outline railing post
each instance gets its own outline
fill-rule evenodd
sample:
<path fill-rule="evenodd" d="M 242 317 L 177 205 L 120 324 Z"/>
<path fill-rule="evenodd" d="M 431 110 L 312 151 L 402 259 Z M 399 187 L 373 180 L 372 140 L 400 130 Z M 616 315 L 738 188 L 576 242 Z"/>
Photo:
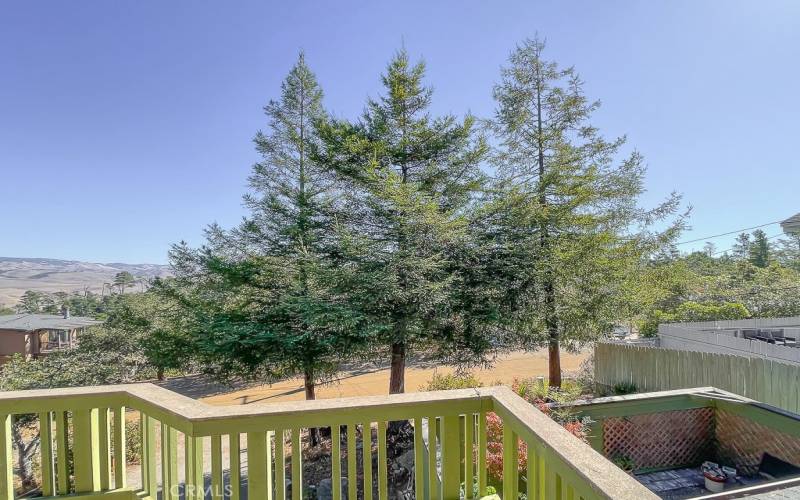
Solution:
<path fill-rule="evenodd" d="M 266 461 L 267 452 L 266 449 L 267 445 L 266 432 L 249 432 L 247 435 L 248 478 L 248 498 L 254 500 L 262 500 L 267 498 L 267 491 L 268 487 L 266 475 L 266 470 L 269 465 Z"/>
<path fill-rule="evenodd" d="M 57 475 L 57 491 L 59 495 L 65 495 L 69 493 L 68 451 L 68 415 L 66 411 L 58 411 L 56 414 L 56 435 L 57 457 L 56 465 Z"/>
<path fill-rule="evenodd" d="M 358 480 L 356 467 L 357 463 L 356 430 L 356 423 L 349 423 L 347 426 L 347 458 L 348 468 L 347 472 L 348 486 L 348 500 L 356 498 L 357 492 L 357 484 Z M 295 448 L 293 443 L 292 452 L 292 464 L 294 473 L 295 455 Z M 293 486 L 293 500 L 300 500 L 294 496 L 295 490 Z M 293 478 L 293 484 L 294 486 L 294 476 Z"/>
<path fill-rule="evenodd" d="M 517 500 L 518 484 L 518 438 L 511 428 L 508 422 L 504 422 L 503 429 L 503 498 L 506 500 Z"/>
<path fill-rule="evenodd" d="M 13 500 L 15 496 L 13 480 L 12 455 L 12 416 L 7 414 L 0 414 L 0 456 L 3 460 L 0 466 L 0 497 L 6 499 Z"/>
<path fill-rule="evenodd" d="M 110 452 L 111 448 L 110 429 L 110 420 L 109 415 L 111 411 L 107 408 L 101 408 L 98 410 L 99 420 L 99 460 L 100 486 L 101 490 L 105 491 L 111 489 L 111 469 Z"/>
<path fill-rule="evenodd" d="M 177 431 L 163 422 L 161 425 L 162 489 L 162 498 L 165 500 L 177 500 L 178 496 L 177 485 L 178 485 L 177 462 Z"/>
<path fill-rule="evenodd" d="M 341 479 L 342 475 L 341 460 L 341 427 L 337 422 L 331 426 L 332 451 L 331 450 L 332 472 L 332 500 L 341 500 L 341 494 L 342 488 Z M 276 500 L 283 500 L 282 497 Z"/>
<path fill-rule="evenodd" d="M 487 438 L 486 417 L 486 413 L 482 411 L 478 416 L 478 465 L 478 492 L 477 497 L 480 498 L 486 495 L 487 489 L 487 470 L 486 466 L 487 448 Z"/>
<path fill-rule="evenodd" d="M 460 456 L 460 417 L 456 415 L 454 416 L 446 416 L 442 418 L 441 458 L 442 482 L 442 494 L 443 500 L 458 500 L 460 495 L 460 467 L 461 463 Z"/>
<path fill-rule="evenodd" d="M 291 462 L 292 500 L 303 500 L 302 448 L 301 437 L 301 428 L 298 426 L 291 429 L 292 439 L 292 457 Z M 351 496 L 355 499 L 355 494 Z"/>
<path fill-rule="evenodd" d="M 211 500 L 223 500 L 223 477 L 222 456 L 221 435 L 212 435 L 211 440 Z"/>
<path fill-rule="evenodd" d="M 125 407 L 116 407 L 114 410 L 113 422 L 114 432 L 113 438 L 114 446 L 114 475 L 115 481 L 114 485 L 117 489 L 127 487 L 126 471 L 127 461 L 126 451 L 127 447 L 126 438 L 126 432 Z"/>
<path fill-rule="evenodd" d="M 230 472 L 230 500 L 240 500 L 241 469 L 240 433 L 234 432 L 229 435 Z"/>
<path fill-rule="evenodd" d="M 55 496 L 55 481 L 53 453 L 52 414 L 48 411 L 39 414 L 40 430 L 40 440 L 41 468 L 42 482 L 41 489 L 44 496 Z"/>
<path fill-rule="evenodd" d="M 473 413 L 467 413 L 464 418 L 464 433 L 465 437 L 464 454 L 464 476 L 465 500 L 471 500 L 474 496 L 474 471 L 473 467 L 474 455 L 474 437 L 475 421 Z"/>
<path fill-rule="evenodd" d="M 73 412 L 73 451 L 75 486 L 76 493 L 100 492 L 100 457 L 99 434 L 99 417 L 98 408 L 87 410 L 77 410 Z"/>

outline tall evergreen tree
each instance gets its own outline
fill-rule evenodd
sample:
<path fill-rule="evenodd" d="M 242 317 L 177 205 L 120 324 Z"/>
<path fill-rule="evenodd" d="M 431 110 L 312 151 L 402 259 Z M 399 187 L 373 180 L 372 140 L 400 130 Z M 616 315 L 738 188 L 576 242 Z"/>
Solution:
<path fill-rule="evenodd" d="M 491 265 L 494 286 L 501 291 L 508 333 L 522 346 L 532 350 L 546 345 L 549 353 L 549 384 L 559 388 L 561 380 L 560 351 L 562 345 L 593 339 L 623 319 L 626 285 L 646 262 L 647 255 L 675 238 L 682 224 L 680 218 L 662 234 L 648 230 L 650 224 L 674 213 L 680 201 L 673 195 L 661 206 L 649 211 L 638 208 L 636 199 L 643 191 L 643 158 L 636 152 L 617 162 L 625 138 L 608 141 L 588 122 L 600 103 L 589 101 L 583 93 L 582 82 L 573 68 L 562 69 L 543 58 L 544 42 L 528 39 L 514 50 L 494 93 L 498 108 L 492 124 L 498 148 L 493 157 L 498 174 L 494 199 L 476 221 L 485 238 L 493 243 Z"/>
<path fill-rule="evenodd" d="M 762 268 L 767 267 L 770 261 L 770 244 L 766 234 L 762 229 L 758 229 L 752 232 L 752 243 L 749 249 L 749 260 L 754 266 Z"/>
<path fill-rule="evenodd" d="M 176 281 L 159 283 L 194 315 L 200 353 L 219 370 L 247 377 L 261 375 L 264 380 L 296 375 L 303 376 L 306 399 L 315 399 L 317 383 L 329 377 L 343 359 L 347 359 L 360 342 L 363 323 L 336 290 L 336 283 L 346 282 L 348 270 L 338 267 L 330 255 L 335 246 L 333 215 L 336 204 L 332 172 L 309 153 L 319 146 L 314 123 L 323 121 L 322 92 L 302 53 L 282 85 L 281 98 L 268 104 L 264 109 L 269 121 L 269 131 L 257 133 L 254 142 L 263 159 L 255 165 L 249 182 L 252 192 L 245 196 L 244 202 L 250 213 L 239 227 L 229 231 L 214 225 L 207 230 L 208 242 L 200 251 L 178 244 L 171 251 L 171 261 L 176 273 Z"/>
<path fill-rule="evenodd" d="M 749 259 L 750 255 L 751 244 L 750 235 L 747 233 L 740 233 L 736 238 L 735 242 L 732 248 L 732 255 L 734 259 L 740 261 Z"/>
<path fill-rule="evenodd" d="M 390 393 L 404 392 L 405 361 L 410 352 L 436 352 L 445 358 L 463 350 L 479 353 L 485 347 L 458 309 L 453 291 L 459 278 L 454 270 L 453 249 L 462 243 L 465 236 L 465 210 L 482 178 L 478 165 L 486 150 L 484 142 L 475 136 L 473 117 L 466 117 L 462 122 L 450 115 L 432 119 L 429 113 L 433 91 L 423 83 L 425 67 L 422 61 L 412 65 L 406 52 L 400 50 L 390 62 L 382 79 L 386 94 L 369 102 L 359 123 L 335 122 L 326 127 L 327 155 L 347 183 L 349 214 L 340 221 L 350 235 L 348 259 L 354 262 L 363 278 L 351 293 L 352 300 L 373 319 L 382 325 L 380 342 L 391 353 Z"/>

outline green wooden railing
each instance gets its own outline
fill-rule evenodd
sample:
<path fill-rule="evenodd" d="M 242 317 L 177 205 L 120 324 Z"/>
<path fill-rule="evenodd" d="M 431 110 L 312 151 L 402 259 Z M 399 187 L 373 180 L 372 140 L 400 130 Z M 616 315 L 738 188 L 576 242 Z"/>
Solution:
<path fill-rule="evenodd" d="M 332 493 L 334 500 L 341 500 L 341 477 L 348 477 L 347 498 L 356 499 L 359 482 L 364 492 L 357 497 L 372 500 L 375 486 L 378 500 L 388 499 L 387 456 L 387 424 L 394 421 L 412 421 L 414 432 L 415 498 L 442 500 L 474 497 L 472 488 L 461 486 L 477 483 L 480 497 L 486 494 L 486 413 L 495 412 L 503 420 L 503 498 L 517 500 L 519 485 L 524 484 L 529 499 L 587 500 L 601 498 L 637 499 L 655 498 L 647 489 L 505 387 L 499 387 L 360 398 L 227 407 L 214 407 L 149 384 L 128 385 L 0 393 L 0 499 L 14 499 L 12 423 L 17 416 L 36 414 L 40 425 L 42 494 L 54 498 L 118 500 L 151 499 L 175 500 L 183 490 L 186 500 L 201 500 L 209 482 L 204 487 L 205 456 L 210 456 L 210 499 L 238 500 L 245 469 L 249 500 L 298 500 L 302 497 L 303 467 L 300 453 L 305 428 L 331 427 Z M 135 485 L 127 484 L 125 420 L 137 416 L 141 423 L 141 470 Z M 522 482 L 517 469 L 519 439 L 528 446 L 528 467 Z M 358 454 L 362 455 L 363 473 L 360 480 L 355 474 Z M 342 437 L 346 437 L 346 462 L 342 463 Z M 246 469 L 239 459 L 246 446 Z M 377 454 L 377 470 L 373 470 L 373 446 Z M 356 449 L 360 433 L 361 453 Z M 223 445 L 228 445 L 229 453 L 223 454 Z"/>

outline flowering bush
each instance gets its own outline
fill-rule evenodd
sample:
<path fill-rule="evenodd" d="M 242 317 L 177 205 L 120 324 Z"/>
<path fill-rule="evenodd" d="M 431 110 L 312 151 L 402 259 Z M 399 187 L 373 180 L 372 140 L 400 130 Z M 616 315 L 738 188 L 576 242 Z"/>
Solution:
<path fill-rule="evenodd" d="M 588 438 L 588 426 L 591 421 L 587 418 L 579 419 L 571 409 L 560 405 L 577 399 L 580 394 L 580 387 L 574 384 L 567 385 L 561 390 L 549 388 L 543 379 L 529 379 L 525 380 L 513 379 L 512 390 L 541 411 L 560 424 L 570 433 L 585 442 Z M 501 481 L 503 476 L 503 424 L 500 418 L 494 413 L 488 413 L 486 417 L 487 447 L 487 470 L 490 477 L 497 481 Z M 527 470 L 528 457 L 526 444 L 518 440 L 518 471 L 524 475 Z"/>

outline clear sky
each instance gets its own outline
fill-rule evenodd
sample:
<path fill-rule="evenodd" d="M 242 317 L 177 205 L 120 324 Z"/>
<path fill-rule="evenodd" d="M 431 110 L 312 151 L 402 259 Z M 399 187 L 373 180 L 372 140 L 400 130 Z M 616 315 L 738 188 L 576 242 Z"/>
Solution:
<path fill-rule="evenodd" d="M 105 262 L 164 263 L 169 245 L 183 239 L 195 245 L 202 243 L 202 229 L 213 220 L 230 227 L 242 217 L 241 197 L 255 155 L 250 138 L 266 124 L 261 107 L 278 93 L 280 83 L 302 48 L 326 92 L 326 105 L 338 116 L 356 117 L 366 98 L 380 92 L 379 76 L 393 52 L 403 43 L 412 56 L 426 59 L 436 112 L 492 114 L 491 88 L 514 43 L 538 33 L 549 41 L 549 56 L 565 65 L 574 65 L 586 81 L 587 94 L 604 102 L 594 121 L 608 136 L 628 134 L 629 144 L 644 153 L 649 167 L 644 204 L 651 205 L 675 189 L 695 208 L 686 240 L 779 220 L 800 211 L 800 126 L 800 2 L 794 1 L 468 1 L 212 1 L 186 0 L 68 1 L 5 0 L 0 5 L 0 256 L 47 257 Z M 714 240 L 720 250 L 729 247 L 731 238 Z M 769 236 L 780 232 L 776 225 L 765 228 Z"/>

